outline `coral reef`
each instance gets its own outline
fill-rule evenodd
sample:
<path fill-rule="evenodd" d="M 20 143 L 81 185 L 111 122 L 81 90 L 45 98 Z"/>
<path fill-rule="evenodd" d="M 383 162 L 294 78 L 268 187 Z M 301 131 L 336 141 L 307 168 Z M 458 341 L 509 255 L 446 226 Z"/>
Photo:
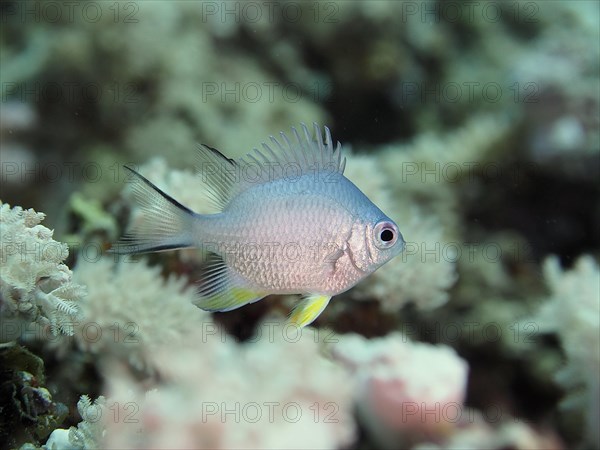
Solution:
<path fill-rule="evenodd" d="M 425 443 L 419 444 L 413 447 L 414 450 L 424 450 L 461 449 L 470 450 L 481 449 L 498 450 L 509 448 L 518 450 L 539 449 L 560 449 L 565 448 L 561 441 L 552 433 L 546 430 L 538 431 L 532 428 L 525 423 L 520 423 L 516 420 L 504 422 L 495 428 L 485 421 L 480 414 L 473 414 L 472 424 L 459 429 L 443 444 Z"/>
<path fill-rule="evenodd" d="M 568 392 L 568 396 L 563 401 L 562 408 L 572 411 L 581 411 L 586 418 L 585 431 L 588 444 L 596 448 L 600 447 L 600 433 L 597 425 L 600 419 L 600 327 L 600 271 L 597 262 L 587 254 L 576 261 L 574 269 L 567 271 L 561 270 L 557 257 L 549 257 L 544 264 L 544 277 L 551 291 L 551 295 L 542 306 L 537 319 L 543 332 L 553 332 L 558 334 L 567 359 L 567 364 L 555 375 L 556 379 Z"/>
<path fill-rule="evenodd" d="M 77 427 L 71 427 L 68 429 L 55 429 L 49 437 L 43 448 L 46 450 L 61 450 L 65 449 L 72 450 L 95 449 L 101 447 L 103 438 L 105 434 L 104 420 L 110 413 L 106 403 L 106 399 L 102 396 L 92 402 L 88 395 L 83 395 L 77 403 L 77 410 L 80 416 L 83 420 L 77 424 Z"/>
<path fill-rule="evenodd" d="M 160 266 L 150 267 L 144 259 L 138 260 L 128 259 L 117 262 L 106 257 L 95 260 L 80 259 L 74 271 L 74 280 L 88 286 L 88 295 L 81 303 L 82 318 L 76 325 L 74 338 L 79 347 L 100 357 L 113 356 L 120 357 L 139 370 L 153 370 L 151 355 L 157 346 L 169 344 L 177 346 L 186 340 L 197 329 L 212 325 L 210 315 L 191 304 L 195 298 L 194 287 L 188 285 L 187 278 L 171 275 L 164 281 L 160 274 Z"/>
<path fill-rule="evenodd" d="M 284 334 L 273 324 L 265 323 L 262 330 L 267 333 L 255 336 L 252 345 L 241 345 L 215 327 L 207 328 L 189 336 L 189 341 L 175 352 L 168 346 L 157 346 L 151 356 L 161 379 L 143 387 L 127 374 L 114 367 L 107 388 L 108 404 L 115 404 L 118 416 L 108 415 L 105 420 L 106 438 L 101 444 L 110 448 L 151 448 L 167 446 L 178 448 L 340 448 L 352 443 L 355 436 L 355 426 L 352 414 L 352 384 L 344 371 L 319 355 L 319 345 L 310 333 L 294 329 Z"/>
<path fill-rule="evenodd" d="M 45 386 L 44 365 L 43 361 L 23 347 L 17 344 L 0 344 L 0 401 L 2 416 L 0 423 L 0 440 L 4 448 L 16 448 L 23 444 L 30 442 L 38 442 L 45 439 L 52 430 L 61 424 L 67 415 L 68 411 L 65 405 L 53 400 L 51 393 Z"/>
<path fill-rule="evenodd" d="M 406 448 L 424 440 L 442 441 L 446 439 L 461 422 L 468 422 L 464 402 L 468 366 L 451 348 L 411 342 L 407 337 L 394 332 L 384 338 L 368 340 L 358 335 L 344 336 L 331 350 L 333 359 L 340 362 L 352 375 L 356 383 L 356 394 L 355 401 L 361 418 L 371 434 L 374 441 L 384 448 Z"/>
<path fill-rule="evenodd" d="M 500 162 L 496 162 L 499 143 L 506 139 L 511 121 L 506 116 L 482 115 L 472 119 L 460 128 L 445 135 L 438 135 L 432 132 L 421 134 L 413 143 L 397 146 L 386 146 L 374 156 L 349 157 L 347 176 L 371 198 L 402 224 L 402 231 L 407 243 L 405 252 L 375 273 L 349 295 L 358 298 L 378 298 L 384 311 L 397 311 L 406 304 L 413 303 L 420 309 L 431 309 L 443 305 L 449 299 L 448 292 L 458 278 L 457 265 L 460 261 L 465 261 L 468 251 L 457 213 L 462 192 L 474 188 L 476 174 L 488 165 L 501 166 Z M 372 173 L 382 173 L 381 177 L 373 177 Z M 427 278 L 428 283 L 416 282 Z"/>
<path fill-rule="evenodd" d="M 598 428 L 600 360 L 599 311 L 600 205 L 600 90 L 599 57 L 600 3 L 594 1 L 516 2 L 375 1 L 275 2 L 59 2 L 6 0 L 0 3 L 0 65 L 2 69 L 0 129 L 1 200 L 0 219 L 0 446 L 38 448 L 55 428 L 45 448 L 152 447 L 377 448 L 600 448 Z M 301 336 L 283 325 L 293 299 L 282 295 L 222 315 L 205 313 L 191 304 L 206 261 L 196 250 L 160 253 L 136 260 L 100 256 L 126 227 L 140 222 L 123 164 L 129 165 L 198 213 L 212 212 L 201 178 L 194 174 L 195 146 L 202 142 L 233 158 L 249 151 L 270 135 L 313 120 L 329 127 L 348 153 L 347 176 L 398 223 L 407 243 L 405 252 L 338 299 Z"/>
<path fill-rule="evenodd" d="M 43 328 L 48 327 L 54 335 L 61 333 L 72 336 L 75 323 L 79 316 L 79 303 L 85 294 L 85 287 L 72 281 L 72 273 L 63 262 L 68 256 L 67 245 L 52 239 L 53 231 L 40 224 L 45 215 L 31 209 L 25 210 L 19 206 L 11 208 L 9 204 L 0 204 L 0 259 L 2 263 L 0 271 L 0 311 L 4 325 L 9 320 L 16 319 L 16 328 L 12 330 L 13 336 L 4 336 L 5 332 L 11 334 L 11 330 L 6 325 L 2 327 L 2 340 L 15 339 L 24 331 L 27 324 L 34 322 Z"/>

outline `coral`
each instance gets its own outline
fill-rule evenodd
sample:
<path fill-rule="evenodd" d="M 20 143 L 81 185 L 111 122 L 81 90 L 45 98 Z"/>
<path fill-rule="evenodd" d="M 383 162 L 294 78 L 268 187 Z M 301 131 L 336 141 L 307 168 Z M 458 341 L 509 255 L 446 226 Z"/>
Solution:
<path fill-rule="evenodd" d="M 494 450 L 500 450 L 508 448 L 518 450 L 543 449 L 553 449 L 560 450 L 567 447 L 551 432 L 547 430 L 537 431 L 526 423 L 520 423 L 515 419 L 501 423 L 495 427 L 485 421 L 481 414 L 473 414 L 467 425 L 460 428 L 443 443 L 423 442 L 411 448 L 415 450 L 450 450 L 454 449 L 475 450 L 485 449 Z"/>
<path fill-rule="evenodd" d="M 74 270 L 74 279 L 88 286 L 89 293 L 85 300 L 81 302 L 82 320 L 76 325 L 75 340 L 83 350 L 103 356 L 111 355 L 125 357 L 131 365 L 139 369 L 153 369 L 148 364 L 150 356 L 158 345 L 170 344 L 175 346 L 186 340 L 188 335 L 196 329 L 213 324 L 209 314 L 191 304 L 195 297 L 194 287 L 188 286 L 187 278 L 171 275 L 165 281 L 160 274 L 160 267 L 150 267 L 144 259 L 138 260 L 127 259 L 116 263 L 109 258 L 105 257 L 94 260 L 80 259 Z"/>
<path fill-rule="evenodd" d="M 577 5 L 567 2 L 562 2 L 553 7 L 542 8 L 543 14 L 538 15 L 545 24 L 540 33 L 527 48 L 522 48 L 514 54 L 510 75 L 516 86 L 520 86 L 522 97 L 530 96 L 532 101 L 525 105 L 531 109 L 527 146 L 531 159 L 545 168 L 574 179 L 583 177 L 589 181 L 596 181 L 598 174 L 598 166 L 592 172 L 587 162 L 597 161 L 600 147 L 600 117 L 599 112 L 600 102 L 597 62 L 600 57 L 600 48 L 596 46 L 589 47 L 588 42 L 596 39 L 600 25 L 600 6 L 595 2 L 583 2 Z M 551 63 L 553 70 L 545 70 Z M 575 28 L 577 33 L 570 32 Z"/>
<path fill-rule="evenodd" d="M 91 199 L 85 198 L 81 193 L 77 192 L 71 195 L 69 202 L 70 209 L 73 214 L 79 218 L 82 222 L 80 233 L 84 236 L 83 240 L 94 233 L 103 232 L 111 241 L 118 237 L 117 225 L 114 217 L 103 210 L 99 202 L 95 199 Z"/>
<path fill-rule="evenodd" d="M 16 448 L 27 442 L 36 442 L 41 439 L 45 439 L 51 430 L 62 423 L 67 414 L 67 409 L 64 405 L 53 400 L 49 391 L 45 386 L 44 364 L 42 360 L 23 347 L 13 344 L 1 344 L 0 349 L 0 403 L 2 411 L 0 418 L 0 442 L 4 442 L 3 448 Z"/>
<path fill-rule="evenodd" d="M 455 265 L 457 257 L 456 250 L 452 244 L 448 244 L 443 236 L 443 229 L 435 217 L 425 218 L 416 208 L 405 213 L 406 220 L 400 219 L 398 223 L 407 243 L 405 251 L 382 268 L 374 273 L 350 292 L 351 297 L 359 299 L 378 299 L 384 311 L 397 312 L 402 306 L 411 303 L 422 309 L 431 309 L 443 305 L 448 299 L 448 289 L 453 285 L 457 278 Z"/>
<path fill-rule="evenodd" d="M 423 133 L 411 143 L 386 146 L 374 156 L 353 156 L 348 159 L 346 175 L 360 188 L 396 220 L 407 243 L 406 249 L 401 255 L 373 274 L 349 294 L 355 298 L 378 298 L 384 310 L 395 312 L 407 303 L 413 303 L 420 309 L 431 309 L 443 305 L 448 299 L 448 290 L 457 280 L 457 262 L 469 252 L 460 239 L 463 232 L 461 228 L 459 200 L 461 190 L 473 188 L 475 175 L 487 164 L 501 165 L 493 162 L 496 147 L 506 136 L 510 129 L 511 120 L 501 115 L 476 115 L 460 128 L 448 134 Z M 384 176 L 375 177 L 378 172 Z"/>
<path fill-rule="evenodd" d="M 358 335 L 343 336 L 331 349 L 332 357 L 346 368 L 355 380 L 357 393 L 355 400 L 360 415 L 373 438 L 384 448 L 404 448 L 412 443 L 419 442 L 427 438 L 437 440 L 441 439 L 452 433 L 456 423 L 464 419 L 465 409 L 463 405 L 467 380 L 468 365 L 449 347 L 412 342 L 400 333 L 393 333 L 383 338 L 368 340 Z"/>
<path fill-rule="evenodd" d="M 32 209 L 26 210 L 18 206 L 11 208 L 9 204 L 0 204 L 0 259 L 2 263 L 0 271 L 0 313 L 4 320 L 15 319 L 23 323 L 35 322 L 43 327 L 49 327 L 54 336 L 60 333 L 73 335 L 73 325 L 79 316 L 79 303 L 85 295 L 84 287 L 72 281 L 72 273 L 63 262 L 68 257 L 68 246 L 52 239 L 53 231 L 40 224 L 45 215 Z M 8 327 L 3 327 L 3 333 L 8 332 Z"/>
<path fill-rule="evenodd" d="M 82 395 L 77 404 L 77 409 L 82 420 L 76 427 L 70 427 L 68 430 L 64 429 L 58 429 L 54 430 L 43 447 L 46 450 L 88 450 L 102 448 L 101 444 L 105 433 L 104 420 L 111 413 L 108 408 L 106 399 L 101 396 L 92 402 L 88 395 Z"/>
<path fill-rule="evenodd" d="M 166 446 L 173 448 L 336 448 L 349 446 L 355 438 L 355 428 L 352 416 L 352 384 L 342 369 L 332 364 L 319 354 L 319 347 L 312 335 L 305 330 L 291 329 L 286 334 L 269 323 L 263 329 L 271 332 L 255 336 L 251 345 L 239 345 L 215 327 L 190 335 L 188 343 L 174 351 L 169 346 L 157 346 L 151 356 L 160 375 L 159 381 L 144 388 L 122 372 L 112 368 L 106 397 L 120 405 L 118 421 L 111 414 L 106 421 L 106 439 L 102 444 L 110 448 L 158 448 Z"/>
<path fill-rule="evenodd" d="M 552 253 L 566 261 L 586 253 L 598 256 L 599 107 L 598 72 L 599 2 L 167 2 L 54 2 L 5 0 L 1 5 L 0 62 L 2 69 L 0 137 L 3 200 L 45 211 L 55 228 L 54 235 L 40 224 L 43 214 L 0 205 L 0 342 L 20 338 L 48 360 L 48 391 L 41 387 L 35 364 L 9 372 L 18 383 L 3 384 L 26 417 L 44 421 L 48 397 L 77 399 L 81 393 L 110 395 L 102 404 L 80 399 L 80 414 L 98 407 L 107 421 L 86 434 L 86 416 L 69 441 L 69 430 L 57 430 L 49 446 L 83 448 L 106 446 L 313 447 L 369 448 L 416 444 L 418 448 L 562 448 L 556 429 L 567 446 L 599 447 L 598 266 L 589 256 L 562 270 L 553 258 L 545 261 L 543 281 L 539 262 Z M 210 317 L 190 304 L 194 297 L 191 282 L 201 277 L 201 256 L 195 249 L 154 255 L 141 261 L 95 259 L 97 247 L 104 249 L 126 217 L 134 227 L 139 220 L 121 164 L 142 164 L 135 169 L 196 212 L 213 212 L 192 169 L 196 143 L 206 143 L 235 158 L 267 137 L 302 121 L 326 123 L 343 145 L 353 146 L 345 174 L 398 223 L 408 245 L 405 252 L 333 302 L 311 333 L 328 322 L 338 330 L 385 337 L 331 349 L 339 373 L 310 342 L 234 342 Z M 260 317 L 270 317 L 279 327 L 289 298 L 278 298 L 215 318 L 237 337 L 246 339 Z M 436 408 L 406 410 L 412 429 L 398 429 L 398 398 L 408 407 L 438 398 L 440 407 L 454 403 L 442 394 L 454 392 L 470 423 L 431 422 Z M 460 360 L 445 348 L 413 343 L 392 332 L 400 328 L 415 339 L 450 345 L 469 362 L 468 404 L 482 412 L 463 407 Z M 27 340 L 27 331 L 41 328 L 48 333 L 76 332 L 75 340 Z M 73 274 L 65 265 L 67 248 L 51 238 L 82 245 Z M 485 406 L 498 405 L 511 416 L 499 423 L 484 423 Z M 9 433 L 30 437 L 32 449 L 42 438 L 21 422 L 10 422 Z M 296 423 L 286 422 L 281 405 L 299 403 L 304 416 Z M 279 402 L 274 422 L 265 421 L 270 401 Z M 334 423 L 324 422 L 331 403 L 339 406 Z M 254 402 L 259 405 L 263 419 L 251 424 Z M 355 433 L 353 412 L 357 414 L 364 433 Z M 563 414 L 555 412 L 563 388 Z M 452 376 L 448 383 L 438 379 L 448 369 Z M 84 283 L 92 294 L 83 299 L 83 287 L 73 283 Z M 319 402 L 320 423 L 311 419 Z M 190 277 L 167 279 L 167 272 Z M 491 260 L 485 250 L 502 252 Z M 0 414 L 0 422 L 19 415 Z M 542 297 L 541 313 L 532 317 Z M 390 382 L 405 377 L 405 386 Z M 44 433 L 57 425 L 46 422 Z"/>
<path fill-rule="evenodd" d="M 418 207 L 426 217 L 435 216 L 443 226 L 444 235 L 450 238 L 456 238 L 461 235 L 459 194 L 464 190 L 477 189 L 477 175 L 490 169 L 497 171 L 505 162 L 497 156 L 498 146 L 506 140 L 515 122 L 501 112 L 494 114 L 479 114 L 471 116 L 459 127 L 450 132 L 444 133 L 425 131 L 408 143 L 384 146 L 378 156 L 381 161 L 381 169 L 386 176 L 398 214 L 411 207 Z"/>
<path fill-rule="evenodd" d="M 379 299 L 384 310 L 394 312 L 411 302 L 424 309 L 434 308 L 446 302 L 448 298 L 447 291 L 456 280 L 455 255 L 451 246 L 445 247 L 445 231 L 433 214 L 427 218 L 418 206 L 417 196 L 405 200 L 403 209 L 399 204 L 398 197 L 392 192 L 403 182 L 396 176 L 392 176 L 385 171 L 385 158 L 379 159 L 375 156 L 357 155 L 349 155 L 345 175 L 354 183 L 378 206 L 389 213 L 390 217 L 397 222 L 407 244 L 405 251 L 370 276 L 348 294 L 354 299 Z M 427 283 L 414 282 L 427 278 Z M 385 176 L 372 176 L 382 172 Z"/>
<path fill-rule="evenodd" d="M 280 74 L 249 58 L 236 46 L 214 37 L 219 31 L 209 25 L 203 4 L 182 3 L 174 7 L 170 2 L 160 1 L 153 6 L 142 4 L 136 6 L 135 11 L 104 11 L 94 32 L 90 34 L 90 23 L 78 16 L 64 28 L 54 31 L 52 43 L 42 39 L 29 39 L 27 52 L 31 59 L 28 65 L 18 64 L 15 56 L 6 80 L 15 83 L 23 82 L 33 75 L 54 81 L 52 62 L 61 61 L 62 75 L 79 87 L 83 83 L 96 85 L 101 93 L 93 104 L 97 109 L 97 126 L 101 129 L 113 127 L 124 130 L 122 141 L 127 152 L 137 160 L 146 160 L 152 156 L 168 154 L 171 164 L 181 168 L 194 162 L 194 147 L 200 137 L 208 144 L 232 154 L 250 151 L 244 144 L 300 121 L 323 120 L 326 114 L 304 87 L 293 80 L 280 79 Z M 162 35 L 160 42 L 153 43 L 151 52 L 139 51 L 148 45 L 147 36 Z M 119 63 L 103 64 L 103 70 L 94 70 L 91 66 L 111 60 Z M 13 48 L 7 48 L 7 55 L 17 55 Z M 169 44 L 176 41 L 178 45 L 174 48 Z M 252 127 L 242 126 L 252 122 Z"/>
<path fill-rule="evenodd" d="M 588 442 L 595 447 L 600 447 L 600 436 L 598 427 L 600 410 L 600 273 L 598 265 L 591 256 L 582 256 L 577 261 L 573 269 L 568 271 L 561 270 L 557 257 L 549 257 L 544 264 L 544 277 L 551 291 L 551 295 L 541 309 L 538 316 L 541 331 L 558 333 L 567 358 L 567 365 L 556 374 L 556 379 L 567 391 L 569 395 L 563 402 L 563 408 L 570 410 L 584 410 L 586 419 L 586 431 Z"/>

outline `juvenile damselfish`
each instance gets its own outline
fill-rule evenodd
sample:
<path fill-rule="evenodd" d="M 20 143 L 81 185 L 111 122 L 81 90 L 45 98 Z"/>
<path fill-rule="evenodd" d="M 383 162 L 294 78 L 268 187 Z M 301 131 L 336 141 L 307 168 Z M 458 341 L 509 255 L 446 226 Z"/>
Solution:
<path fill-rule="evenodd" d="M 144 211 L 140 224 L 113 246 L 112 252 L 123 254 L 142 253 L 192 247 L 197 247 L 211 256 L 204 278 L 200 283 L 197 306 L 207 311 L 229 311 L 257 301 L 270 294 L 303 294 L 302 298 L 290 315 L 290 322 L 302 327 L 312 323 L 324 309 L 332 297 L 349 289 L 402 251 L 405 244 L 397 225 L 378 208 L 350 181 L 343 175 L 345 163 L 340 142 L 334 145 L 328 128 L 314 125 L 314 137 L 303 123 L 299 131 L 293 127 L 290 139 L 282 131 L 278 139 L 270 135 L 269 143 L 236 160 L 229 159 L 215 149 L 201 144 L 198 151 L 198 174 L 205 183 L 207 197 L 215 207 L 215 214 L 198 214 L 183 205 L 134 170 L 127 168 L 132 177 L 135 196 Z"/>

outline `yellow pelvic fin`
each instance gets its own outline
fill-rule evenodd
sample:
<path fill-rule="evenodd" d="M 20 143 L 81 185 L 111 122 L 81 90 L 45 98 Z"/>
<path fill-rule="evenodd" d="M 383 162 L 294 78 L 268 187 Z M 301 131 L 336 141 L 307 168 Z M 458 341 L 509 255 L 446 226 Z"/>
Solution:
<path fill-rule="evenodd" d="M 288 322 L 301 328 L 306 326 L 313 322 L 322 312 L 328 304 L 331 298 L 331 296 L 316 294 L 312 294 L 307 296 L 299 303 L 295 307 L 291 313 Z"/>
<path fill-rule="evenodd" d="M 208 311 L 215 311 L 222 312 L 234 310 L 247 304 L 255 302 L 262 298 L 267 294 L 238 287 L 225 287 L 224 289 L 214 292 L 209 295 L 203 294 L 195 304 L 202 309 Z"/>

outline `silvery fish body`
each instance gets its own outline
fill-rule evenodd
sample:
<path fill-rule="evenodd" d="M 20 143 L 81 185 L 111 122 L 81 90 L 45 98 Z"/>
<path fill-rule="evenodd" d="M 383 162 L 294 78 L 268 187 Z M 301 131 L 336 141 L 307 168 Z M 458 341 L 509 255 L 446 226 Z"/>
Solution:
<path fill-rule="evenodd" d="M 144 221 L 112 250 L 118 253 L 135 253 L 189 247 L 197 247 L 213 256 L 199 293 L 198 306 L 209 311 L 228 311 L 258 300 L 270 294 L 302 294 L 306 297 L 293 311 L 290 320 L 300 326 L 308 325 L 321 313 L 333 295 L 346 291 L 403 250 L 404 242 L 396 224 L 369 200 L 343 173 L 345 164 L 340 144 L 333 146 L 329 130 L 325 126 L 325 142 L 321 129 L 314 124 L 315 138 L 311 137 L 307 127 L 302 123 L 301 133 L 292 127 L 293 140 L 280 132 L 280 140 L 270 136 L 271 143 L 235 161 L 227 158 L 216 150 L 202 145 L 198 153 L 198 171 L 206 184 L 209 197 L 219 212 L 212 214 L 196 214 L 159 189 L 134 171 L 136 196 L 144 210 Z"/>

